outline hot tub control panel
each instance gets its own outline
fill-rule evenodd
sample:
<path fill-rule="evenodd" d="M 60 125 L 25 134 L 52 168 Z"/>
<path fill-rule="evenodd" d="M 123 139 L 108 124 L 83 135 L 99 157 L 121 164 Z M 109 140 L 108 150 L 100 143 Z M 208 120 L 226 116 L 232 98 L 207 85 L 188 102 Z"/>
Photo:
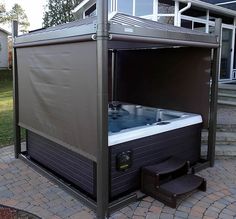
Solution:
<path fill-rule="evenodd" d="M 125 171 L 131 167 L 132 163 L 132 151 L 130 150 L 128 151 L 122 152 L 118 154 L 117 153 L 116 160 L 116 167 L 118 171 Z"/>

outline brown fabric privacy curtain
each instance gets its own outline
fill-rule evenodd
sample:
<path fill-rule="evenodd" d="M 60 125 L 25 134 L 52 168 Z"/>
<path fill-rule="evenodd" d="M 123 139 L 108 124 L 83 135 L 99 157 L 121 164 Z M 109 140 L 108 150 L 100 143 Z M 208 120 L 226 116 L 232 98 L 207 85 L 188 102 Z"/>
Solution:
<path fill-rule="evenodd" d="M 96 161 L 97 135 L 97 77 L 96 46 L 96 42 L 85 42 L 81 43 L 50 45 L 37 47 L 17 48 L 17 54 L 19 82 L 19 125 L 38 134 Z"/>
<path fill-rule="evenodd" d="M 205 128 L 208 128 L 209 118 L 210 81 L 211 65 L 211 49 L 203 48 L 182 47 L 170 48 L 143 50 L 121 51 L 118 52 L 117 64 L 118 92 L 118 100 L 138 104 L 175 110 L 194 113 L 201 114 L 203 118 Z"/>

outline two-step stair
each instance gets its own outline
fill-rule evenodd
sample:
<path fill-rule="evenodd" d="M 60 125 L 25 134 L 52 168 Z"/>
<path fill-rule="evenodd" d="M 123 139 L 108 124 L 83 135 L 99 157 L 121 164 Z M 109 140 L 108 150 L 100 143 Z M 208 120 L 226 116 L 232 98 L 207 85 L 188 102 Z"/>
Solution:
<path fill-rule="evenodd" d="M 216 135 L 215 155 L 218 157 L 225 156 L 227 157 L 231 157 L 236 156 L 236 127 L 227 127 L 227 125 L 223 126 L 222 124 L 219 128 L 219 126 L 218 124 Z M 207 130 L 203 130 L 202 135 L 202 153 L 200 153 L 204 156 L 206 156 L 207 152 L 208 134 Z"/>
<path fill-rule="evenodd" d="M 160 201 L 173 208 L 176 208 L 177 202 L 178 197 L 185 195 L 193 191 L 198 189 L 206 192 L 206 183 L 205 179 L 195 175 L 191 174 L 189 163 L 188 161 L 184 161 L 175 157 L 172 157 L 167 160 L 161 163 L 155 165 L 143 167 L 142 170 L 141 187 L 141 191 L 146 194 Z"/>
<path fill-rule="evenodd" d="M 218 97 L 218 104 L 224 105 L 235 106 L 236 106 L 236 85 L 234 84 L 230 85 L 232 84 L 219 84 Z"/>

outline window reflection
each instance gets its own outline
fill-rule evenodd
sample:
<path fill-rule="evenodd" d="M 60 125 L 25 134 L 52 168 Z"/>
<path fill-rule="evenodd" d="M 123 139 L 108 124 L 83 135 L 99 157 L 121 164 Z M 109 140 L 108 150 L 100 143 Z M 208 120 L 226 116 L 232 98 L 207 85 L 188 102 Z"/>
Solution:
<path fill-rule="evenodd" d="M 133 7 L 133 0 L 118 0 L 117 4 L 117 8 L 118 12 L 121 12 L 127 14 L 132 15 Z M 145 0 L 140 0 L 143 1 Z M 145 1 L 146 3 L 146 0 Z"/>
<path fill-rule="evenodd" d="M 113 11 L 111 9 L 111 1 L 113 0 L 108 0 L 108 12 L 109 12 Z"/>
<path fill-rule="evenodd" d="M 153 14 L 153 0 L 136 0 L 135 13 L 136 16 L 140 16 Z"/>

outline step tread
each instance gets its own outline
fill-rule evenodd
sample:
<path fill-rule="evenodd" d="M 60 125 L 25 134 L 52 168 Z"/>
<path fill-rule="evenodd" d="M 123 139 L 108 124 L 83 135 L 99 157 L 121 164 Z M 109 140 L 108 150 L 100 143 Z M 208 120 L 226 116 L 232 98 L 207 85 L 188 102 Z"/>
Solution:
<path fill-rule="evenodd" d="M 218 93 L 218 96 L 227 97 L 231 97 L 236 98 L 236 94 L 224 93 Z"/>
<path fill-rule="evenodd" d="M 182 177 L 176 178 L 176 179 L 161 185 L 160 188 L 160 189 L 172 194 L 176 196 L 184 195 L 197 189 L 200 187 L 204 180 L 203 178 L 195 175 L 187 174 L 189 175 L 180 176 Z"/>
<path fill-rule="evenodd" d="M 227 84 L 219 84 L 218 87 L 219 90 L 234 90 L 232 91 L 236 90 L 236 86 L 232 84 L 231 85 Z"/>
<path fill-rule="evenodd" d="M 231 101 L 219 100 L 218 99 L 218 104 L 223 104 L 227 105 L 236 106 L 236 102 Z"/>
<path fill-rule="evenodd" d="M 143 169 L 156 174 L 169 174 L 178 170 L 185 166 L 187 163 L 187 161 L 183 160 L 180 159 L 175 157 L 172 157 L 167 160 L 158 164 L 153 165 L 144 167 Z"/>
<path fill-rule="evenodd" d="M 216 134 L 216 141 L 219 142 L 236 142 L 236 133 L 234 132 L 221 132 L 217 131 Z M 206 132 L 202 132 L 202 141 L 207 141 L 208 139 L 208 133 Z"/>

